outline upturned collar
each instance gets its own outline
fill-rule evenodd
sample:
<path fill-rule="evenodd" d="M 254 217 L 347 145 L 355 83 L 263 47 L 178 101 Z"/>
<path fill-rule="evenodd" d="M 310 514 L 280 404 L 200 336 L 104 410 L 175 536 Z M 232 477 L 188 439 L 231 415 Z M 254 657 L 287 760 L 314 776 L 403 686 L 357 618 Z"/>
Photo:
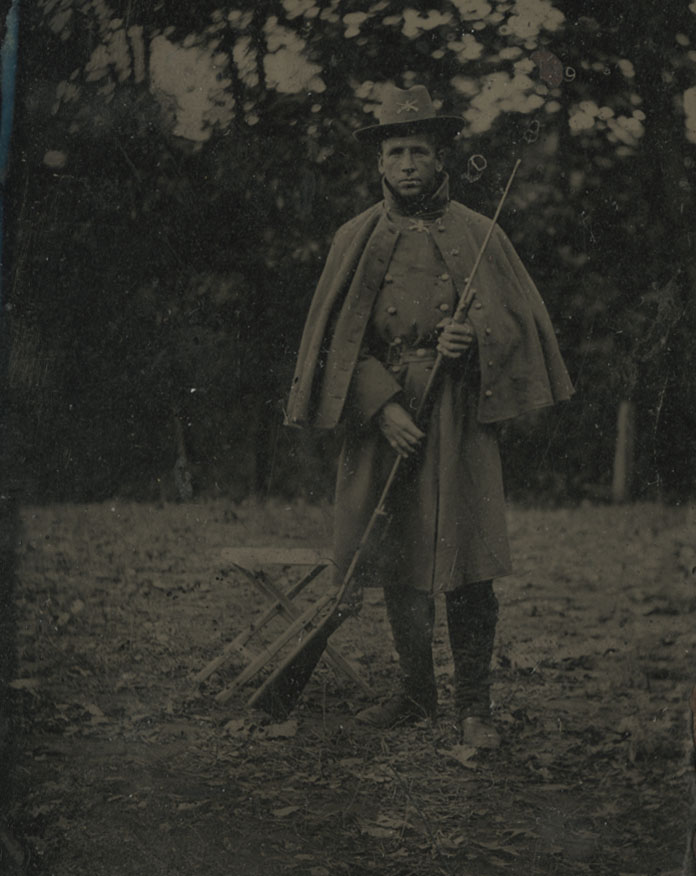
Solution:
<path fill-rule="evenodd" d="M 449 203 L 449 177 L 447 173 L 443 173 L 440 183 L 434 191 L 429 194 L 411 201 L 400 197 L 383 177 L 382 182 L 385 207 L 388 213 L 403 216 L 425 219 L 437 219 L 443 215 Z"/>

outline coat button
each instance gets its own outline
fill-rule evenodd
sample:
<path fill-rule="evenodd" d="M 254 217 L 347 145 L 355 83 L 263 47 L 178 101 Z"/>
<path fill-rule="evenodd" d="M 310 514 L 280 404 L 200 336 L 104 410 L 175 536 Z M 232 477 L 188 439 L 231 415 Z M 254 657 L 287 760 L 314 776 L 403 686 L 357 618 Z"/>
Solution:
<path fill-rule="evenodd" d="M 384 278 L 384 282 L 387 283 L 393 283 L 394 280 L 392 275 L 389 273 L 387 273 Z"/>
<path fill-rule="evenodd" d="M 492 334 L 491 333 L 491 329 L 488 327 L 486 327 L 485 332 L 488 335 Z"/>
<path fill-rule="evenodd" d="M 488 398 L 492 397 L 493 393 L 492 390 L 488 389 L 489 390 L 486 390 L 484 394 L 486 398 Z"/>
<path fill-rule="evenodd" d="M 398 345 L 402 343 L 402 338 L 400 337 L 395 337 L 392 342 L 393 345 Z"/>
<path fill-rule="evenodd" d="M 450 277 L 449 273 L 444 273 L 439 276 L 439 280 L 446 281 L 450 279 Z"/>
<path fill-rule="evenodd" d="M 487 364 L 489 367 L 493 367 L 494 363 L 494 361 L 492 360 L 488 360 Z"/>
<path fill-rule="evenodd" d="M 460 250 L 457 246 L 450 251 L 451 255 L 456 256 L 458 256 L 460 252 Z"/>
<path fill-rule="evenodd" d="M 421 358 L 427 355 L 427 350 L 424 348 L 418 348 L 416 351 L 416 355 Z"/>
<path fill-rule="evenodd" d="M 393 315 L 397 313 L 397 308 L 393 305 L 391 305 L 386 308 L 386 312 L 390 315 Z"/>
<path fill-rule="evenodd" d="M 448 312 L 450 308 L 449 304 L 445 302 L 444 302 L 439 305 L 439 310 L 443 312 Z"/>
<path fill-rule="evenodd" d="M 399 372 L 401 368 L 401 366 L 399 365 L 392 365 L 391 367 L 391 371 L 394 372 Z"/>
<path fill-rule="evenodd" d="M 482 304 L 480 301 L 476 300 L 474 304 L 475 309 L 480 309 L 482 308 Z"/>

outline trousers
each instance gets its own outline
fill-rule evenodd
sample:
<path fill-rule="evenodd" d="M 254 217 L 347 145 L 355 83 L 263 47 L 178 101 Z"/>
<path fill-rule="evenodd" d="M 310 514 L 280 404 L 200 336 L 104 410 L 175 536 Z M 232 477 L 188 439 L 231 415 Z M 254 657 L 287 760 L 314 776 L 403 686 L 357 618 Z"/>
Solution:
<path fill-rule="evenodd" d="M 486 717 L 490 712 L 490 670 L 498 613 L 498 602 L 493 590 L 492 580 L 462 586 L 445 594 L 448 633 L 454 666 L 455 704 L 459 717 L 477 716 Z M 436 709 L 437 689 L 435 680 L 432 647 L 435 607 L 433 596 L 425 591 L 396 586 L 386 586 L 384 590 L 387 613 L 400 666 L 402 686 L 406 695 L 430 714 Z"/>

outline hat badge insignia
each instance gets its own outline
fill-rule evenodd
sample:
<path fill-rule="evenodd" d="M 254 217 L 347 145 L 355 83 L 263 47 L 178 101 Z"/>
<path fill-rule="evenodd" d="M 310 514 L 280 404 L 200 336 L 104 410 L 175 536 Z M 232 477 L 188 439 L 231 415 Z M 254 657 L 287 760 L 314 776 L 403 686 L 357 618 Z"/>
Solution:
<path fill-rule="evenodd" d="M 396 111 L 398 115 L 404 112 L 418 112 L 418 107 L 417 103 L 415 99 L 409 99 L 399 104 Z"/>

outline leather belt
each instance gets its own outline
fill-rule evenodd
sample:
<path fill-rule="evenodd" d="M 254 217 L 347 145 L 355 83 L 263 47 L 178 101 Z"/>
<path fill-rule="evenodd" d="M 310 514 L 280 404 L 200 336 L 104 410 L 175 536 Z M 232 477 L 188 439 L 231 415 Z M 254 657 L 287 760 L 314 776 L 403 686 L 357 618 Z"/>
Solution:
<path fill-rule="evenodd" d="M 396 368 L 409 363 L 430 362 L 437 358 L 437 352 L 434 348 L 428 347 L 404 348 L 399 344 L 392 343 L 389 347 L 383 360 L 385 365 Z"/>

